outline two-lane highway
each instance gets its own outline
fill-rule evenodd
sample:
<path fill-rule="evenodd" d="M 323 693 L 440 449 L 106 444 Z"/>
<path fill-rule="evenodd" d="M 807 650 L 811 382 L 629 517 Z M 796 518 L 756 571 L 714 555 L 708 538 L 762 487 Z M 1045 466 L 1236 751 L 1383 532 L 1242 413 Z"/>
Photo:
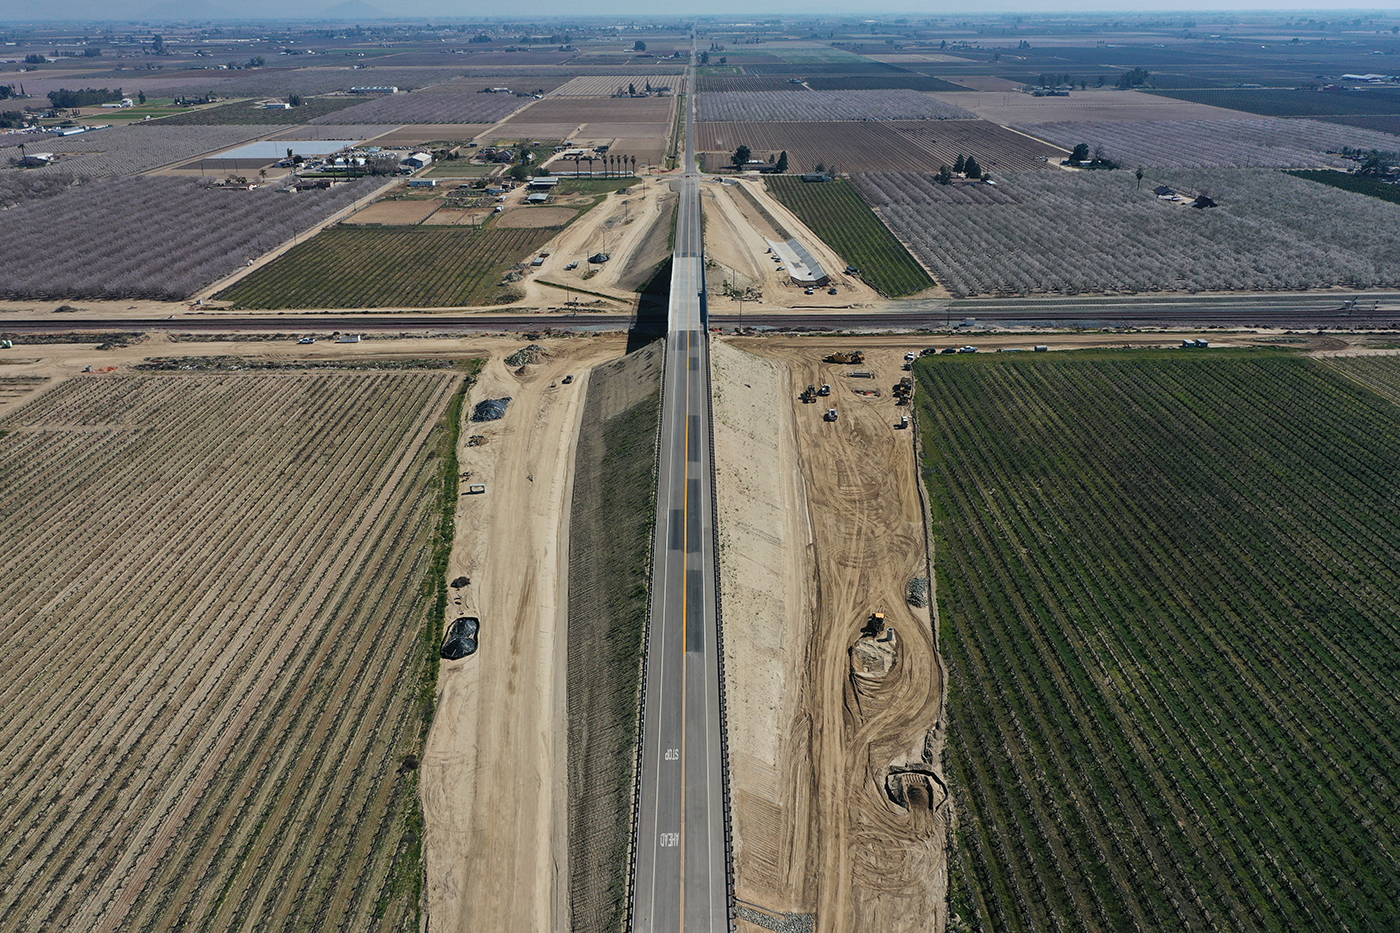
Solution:
<path fill-rule="evenodd" d="M 681 179 L 668 319 L 647 677 L 642 736 L 642 766 L 632 913 L 635 931 L 726 931 L 730 929 L 720 688 L 720 656 L 717 625 L 710 433 L 710 382 L 704 299 L 704 265 L 698 177 L 693 160 L 693 92 L 687 109 L 685 174 Z"/>

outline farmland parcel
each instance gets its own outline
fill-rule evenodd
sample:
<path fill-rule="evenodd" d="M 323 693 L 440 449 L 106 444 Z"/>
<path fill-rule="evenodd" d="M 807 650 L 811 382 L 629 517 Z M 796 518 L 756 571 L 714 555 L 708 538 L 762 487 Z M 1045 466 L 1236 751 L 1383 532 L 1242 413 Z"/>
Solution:
<path fill-rule="evenodd" d="M 1393 922 L 1400 850 L 1400 710 L 1393 679 L 1400 648 L 1400 539 L 1394 519 L 1400 452 L 1397 405 L 1309 359 L 1203 350 L 1201 355 L 1001 360 L 946 357 L 918 364 L 918 415 L 937 536 L 938 602 L 950 684 L 948 762 L 960 816 L 952 873 L 952 913 L 981 930 L 1381 930 Z M 1395 374 L 1358 361 L 1344 365 L 1395 392 Z"/>
<path fill-rule="evenodd" d="M 838 179 L 828 183 L 808 184 L 794 177 L 774 177 L 767 182 L 773 194 L 846 261 L 859 269 L 864 280 L 887 296 L 900 297 L 932 287 L 935 282 L 844 180 Z"/>
<path fill-rule="evenodd" d="M 0 249 L 8 259 L 0 268 L 0 298 L 140 298 L 178 300 L 194 294 L 372 192 L 381 183 L 371 178 L 290 197 L 271 190 L 214 190 L 185 179 L 137 177 L 56 187 L 67 180 L 57 176 L 24 177 L 27 191 L 0 181 L 0 198 L 28 196 L 0 214 Z"/>
<path fill-rule="evenodd" d="M 0 487 L 9 513 L 0 528 L 5 653 L 0 670 L 6 826 L 0 836 L 0 911 L 9 930 L 267 929 L 380 930 L 416 930 L 420 870 L 415 764 L 425 727 L 424 674 L 436 668 L 430 553 L 440 518 L 441 444 L 450 433 L 437 423 L 462 377 L 440 372 L 164 375 L 73 378 L 0 421 Z"/>
<path fill-rule="evenodd" d="M 558 228 L 402 227 L 381 228 L 338 226 L 326 230 L 216 295 L 238 307 L 257 309 L 382 307 L 432 307 L 493 304 L 514 299 L 515 291 L 502 286 L 505 270 L 542 246 L 558 232 Z"/>
<path fill-rule="evenodd" d="M 1400 206 L 1357 194 L 1345 193 L 1281 173 L 1258 170 L 1174 170 L 1152 171 L 1139 189 L 1131 172 L 1027 172 L 1000 176 L 998 185 L 936 185 L 930 177 L 907 172 L 857 174 L 851 179 L 862 195 L 943 284 L 956 295 L 1110 292 L 1304 289 L 1323 286 L 1380 287 L 1400 284 Z M 1159 200 L 1151 189 L 1165 183 L 1190 199 L 1207 190 L 1219 206 L 1203 210 Z"/>

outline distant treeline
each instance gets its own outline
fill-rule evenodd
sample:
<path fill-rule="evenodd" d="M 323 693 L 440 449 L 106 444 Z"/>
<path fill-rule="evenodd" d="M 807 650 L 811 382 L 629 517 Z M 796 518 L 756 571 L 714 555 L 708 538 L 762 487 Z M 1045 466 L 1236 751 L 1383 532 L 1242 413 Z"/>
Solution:
<path fill-rule="evenodd" d="M 53 107 L 57 109 L 66 109 L 93 106 L 122 99 L 123 95 L 121 88 L 114 90 L 89 88 L 81 90 L 62 89 L 51 91 L 47 95 Z"/>

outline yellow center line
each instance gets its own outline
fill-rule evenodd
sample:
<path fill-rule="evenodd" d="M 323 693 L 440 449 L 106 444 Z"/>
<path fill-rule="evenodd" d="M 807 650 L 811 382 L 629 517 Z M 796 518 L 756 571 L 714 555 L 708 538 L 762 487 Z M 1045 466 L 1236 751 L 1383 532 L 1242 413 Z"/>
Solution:
<path fill-rule="evenodd" d="M 682 668 L 680 760 L 681 772 L 680 821 L 677 829 L 681 840 L 680 863 L 679 908 L 680 929 L 684 929 L 684 907 L 686 898 L 685 881 L 686 850 L 685 841 L 686 781 L 686 755 L 687 741 L 686 718 L 687 694 L 686 687 L 687 677 L 685 654 L 688 644 L 688 599 L 689 595 L 687 566 L 688 526 L 689 504 L 688 500 L 689 450 L 689 399 L 688 395 L 690 332 L 687 328 L 685 332 L 680 398 L 685 427 L 684 465 L 683 472 L 682 547 L 682 565 L 681 569 L 683 637 L 681 642 Z"/>

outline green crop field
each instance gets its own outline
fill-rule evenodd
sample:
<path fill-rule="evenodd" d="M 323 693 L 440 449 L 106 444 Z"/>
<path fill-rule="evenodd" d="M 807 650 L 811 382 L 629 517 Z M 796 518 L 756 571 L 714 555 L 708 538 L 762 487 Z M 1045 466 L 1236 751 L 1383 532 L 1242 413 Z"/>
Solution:
<path fill-rule="evenodd" d="M 1295 170 L 1286 173 L 1294 176 L 1349 191 L 1366 195 L 1395 203 L 1400 203 L 1400 186 L 1383 182 L 1376 178 L 1331 170 Z"/>
<path fill-rule="evenodd" d="M 1300 117 L 1339 115 L 1400 114 L 1400 95 L 1388 90 L 1344 93 L 1272 88 L 1256 89 L 1222 88 L 1202 89 L 1162 89 L 1151 91 L 1162 96 L 1268 116 Z"/>
<path fill-rule="evenodd" d="M 288 109 L 268 109 L 261 106 L 261 101 L 239 101 L 186 112 L 161 118 L 162 125 L 234 125 L 301 124 L 317 117 L 328 115 L 350 106 L 364 102 L 363 98 L 347 97 L 308 98 L 301 106 Z"/>
<path fill-rule="evenodd" d="M 214 296 L 216 300 L 232 302 L 233 307 L 251 309 L 317 308 L 444 307 L 498 304 L 517 297 L 512 289 L 502 287 L 502 280 L 509 267 L 529 257 L 557 233 L 559 228 L 401 227 L 386 228 L 337 226 L 324 231 Z"/>
<path fill-rule="evenodd" d="M 767 179 L 769 190 L 817 235 L 860 272 L 862 279 L 885 295 L 892 297 L 906 296 L 933 286 L 934 281 L 854 190 L 842 178 L 824 183 L 808 183 L 795 176 L 773 176 Z"/>
<path fill-rule="evenodd" d="M 950 875 L 954 929 L 1013 931 L 1080 930 L 1376 931 L 1393 928 L 1400 877 L 1400 584 L 1400 407 L 1361 384 L 1368 379 L 1396 395 L 1400 371 L 1390 360 L 1322 363 L 1273 351 L 1180 350 L 1119 354 L 933 358 L 918 363 L 918 420 L 935 524 L 941 643 L 949 673 L 947 768 L 959 815 Z"/>

